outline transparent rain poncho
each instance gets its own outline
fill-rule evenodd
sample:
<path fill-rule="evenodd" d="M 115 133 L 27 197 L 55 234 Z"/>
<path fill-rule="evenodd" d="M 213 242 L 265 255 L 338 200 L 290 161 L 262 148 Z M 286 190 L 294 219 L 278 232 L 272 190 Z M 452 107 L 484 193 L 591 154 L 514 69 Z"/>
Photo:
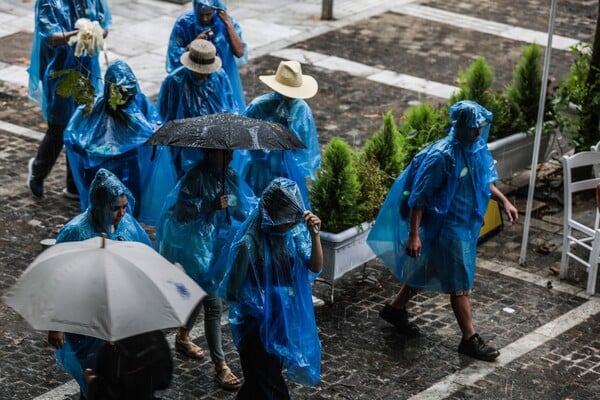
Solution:
<path fill-rule="evenodd" d="M 367 241 L 374 252 L 397 277 L 401 281 L 413 287 L 432 291 L 451 292 L 472 289 L 474 275 L 477 241 L 491 194 L 490 185 L 498 179 L 493 159 L 487 147 L 490 125 L 493 117 L 492 113 L 473 101 L 460 101 L 450 108 L 451 129 L 448 136 L 430 145 L 419 153 L 395 181 L 378 215 Z M 419 231 L 422 244 L 421 257 L 409 257 L 405 252 L 410 225 L 410 208 L 424 210 Z M 474 142 L 471 138 L 470 130 L 481 128 L 481 134 Z"/>
<path fill-rule="evenodd" d="M 205 81 L 198 81 L 186 67 L 181 67 L 168 75 L 162 83 L 158 98 L 159 111 L 165 123 L 172 120 L 195 117 L 226 112 L 238 114 L 240 110 L 235 103 L 230 83 L 225 72 L 221 69 L 210 74 Z M 178 178 L 182 176 L 185 171 L 202 159 L 202 152 L 197 149 L 172 147 L 171 151 Z"/>
<path fill-rule="evenodd" d="M 226 248 L 243 222 L 257 203 L 256 198 L 248 186 L 241 181 L 232 169 L 214 168 L 203 161 L 188 170 L 168 196 L 157 227 L 157 250 L 171 262 L 181 264 L 186 272 L 191 277 L 208 293 L 214 292 L 225 271 Z M 215 210 L 215 201 L 222 193 L 228 196 L 228 210 Z"/>
<path fill-rule="evenodd" d="M 314 180 L 321 161 L 320 148 L 314 117 L 308 104 L 302 99 L 290 99 L 286 101 L 282 95 L 276 92 L 272 92 L 258 97 L 251 102 L 243 114 L 249 117 L 281 123 L 293 132 L 305 145 L 307 149 L 288 150 L 282 151 L 244 150 L 236 151 L 231 165 L 251 187 L 255 193 L 261 193 L 272 180 L 277 177 L 285 177 L 293 180 L 299 185 L 305 205 L 309 208 L 308 189 L 306 183 L 306 177 Z"/>
<path fill-rule="evenodd" d="M 228 260 L 229 268 L 219 288 L 218 294 L 229 303 L 229 319 L 234 341 L 239 352 L 243 348 L 246 338 L 250 337 L 258 326 L 260 337 L 266 351 L 283 358 L 289 380 L 314 387 L 320 379 L 321 344 L 319 340 L 312 301 L 311 283 L 318 276 L 308 268 L 311 256 L 312 242 L 303 217 L 305 209 L 297 183 L 285 178 L 277 178 L 265 189 L 258 206 L 240 229 L 230 249 Z M 275 226 L 290 223 L 297 224 L 285 232 L 274 231 Z"/>
<path fill-rule="evenodd" d="M 128 187 L 139 202 L 138 207 L 134 209 L 134 216 L 147 223 L 156 222 L 166 195 L 175 185 L 176 181 L 175 171 L 167 148 L 159 147 L 155 150 L 150 146 L 143 145 L 163 121 L 152 101 L 141 92 L 138 82 L 132 70 L 125 62 L 117 60 L 108 67 L 105 76 L 104 93 L 96 101 L 90 114 L 86 115 L 84 106 L 80 106 L 74 114 L 64 132 L 64 142 L 75 182 L 80 193 L 87 193 L 91 182 L 97 170 L 102 167 L 110 170 Z M 110 104 L 111 90 L 118 90 L 127 102 L 114 108 Z M 83 211 L 88 207 L 88 197 L 81 196 L 80 201 Z"/>
<path fill-rule="evenodd" d="M 227 15 L 244 45 L 244 54 L 239 58 L 234 55 L 232 51 L 226 26 L 217 14 L 220 9 L 227 10 L 224 2 L 220 0 L 193 0 L 193 9 L 183 14 L 176 20 L 170 36 L 167 53 L 166 69 L 169 74 L 182 65 L 179 57 L 186 51 L 186 47 L 202 32 L 210 29 L 214 34 L 211 41 L 216 47 L 217 55 L 221 58 L 225 72 L 230 80 L 235 104 L 240 111 L 245 108 L 245 102 L 244 93 L 238 67 L 247 62 L 248 58 L 247 44 L 243 41 L 242 31 L 238 23 L 232 17 Z M 201 25 L 198 20 L 197 14 L 207 7 L 213 8 L 214 12 L 211 25 Z"/>
<path fill-rule="evenodd" d="M 104 232 L 109 240 L 136 241 L 152 246 L 150 239 L 144 230 L 131 215 L 131 209 L 135 202 L 130 192 L 113 173 L 104 169 L 100 169 L 93 181 L 89 192 L 90 206 L 85 212 L 77 216 L 67 223 L 60 231 L 57 237 L 57 243 L 79 241 L 99 236 Z M 97 338 L 75 334 L 65 333 L 65 347 L 56 350 L 57 363 L 78 382 L 84 394 L 87 395 L 87 384 L 84 377 L 84 369 L 89 368 L 94 369 L 96 364 L 96 357 L 99 350 L 106 341 Z M 127 195 L 129 208 L 113 232 L 112 222 L 114 209 L 122 195 Z"/>
<path fill-rule="evenodd" d="M 98 95 L 102 92 L 102 78 L 97 52 L 95 56 L 82 55 L 78 60 L 74 55 L 74 46 L 64 45 L 53 47 L 48 43 L 48 39 L 55 34 L 64 33 L 74 30 L 76 21 L 81 18 L 86 18 L 92 21 L 98 21 L 102 28 L 106 30 L 110 30 L 112 19 L 106 0 L 37 0 L 35 7 L 35 23 L 29 71 L 28 95 L 41 106 L 44 118 L 50 123 L 65 126 L 68 122 L 76 107 L 73 99 L 59 96 L 56 91 L 60 79 L 51 79 L 51 73 L 65 69 L 74 69 L 85 75 L 89 75 Z"/>

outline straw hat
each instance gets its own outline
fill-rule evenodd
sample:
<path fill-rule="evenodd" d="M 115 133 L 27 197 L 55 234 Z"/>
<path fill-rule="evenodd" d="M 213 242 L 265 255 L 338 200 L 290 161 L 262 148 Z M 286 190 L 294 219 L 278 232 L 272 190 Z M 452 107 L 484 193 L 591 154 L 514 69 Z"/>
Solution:
<path fill-rule="evenodd" d="M 267 75 L 259 76 L 259 79 L 273 90 L 287 97 L 305 99 L 313 97 L 318 92 L 318 83 L 312 76 L 304 75 L 303 76 L 300 63 L 296 61 L 282 61 L 279 65 L 275 75 Z"/>
<path fill-rule="evenodd" d="M 210 42 L 203 39 L 196 39 L 190 43 L 189 51 L 186 51 L 180 58 L 181 63 L 188 69 L 194 72 L 202 74 L 209 74 L 220 69 L 222 65 L 222 61 L 216 54 L 216 47 Z"/>

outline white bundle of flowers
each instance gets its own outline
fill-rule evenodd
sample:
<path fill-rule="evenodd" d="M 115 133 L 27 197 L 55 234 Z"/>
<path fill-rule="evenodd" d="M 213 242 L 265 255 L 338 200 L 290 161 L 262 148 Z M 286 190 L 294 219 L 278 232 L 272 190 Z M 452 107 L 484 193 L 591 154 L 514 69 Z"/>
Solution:
<path fill-rule="evenodd" d="M 74 36 L 69 39 L 69 44 L 71 45 L 75 44 L 75 56 L 80 57 L 84 52 L 90 56 L 95 56 L 97 49 L 105 50 L 105 47 L 102 28 L 97 21 L 91 21 L 86 18 L 81 18 L 76 21 L 75 28 L 79 30 L 77 35 Z"/>

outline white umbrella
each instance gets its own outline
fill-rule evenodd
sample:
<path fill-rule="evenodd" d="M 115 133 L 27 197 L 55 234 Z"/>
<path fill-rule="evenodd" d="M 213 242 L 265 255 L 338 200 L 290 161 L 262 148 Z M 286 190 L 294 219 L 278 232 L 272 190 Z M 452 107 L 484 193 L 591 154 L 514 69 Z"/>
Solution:
<path fill-rule="evenodd" d="M 181 270 L 147 245 L 136 242 L 114 241 L 98 237 L 83 241 L 61 243 L 49 248 L 40 254 L 24 272 L 15 285 L 11 287 L 3 298 L 4 302 L 18 312 L 35 330 L 49 330 L 76 333 L 113 341 L 145 332 L 172 327 L 183 326 L 192 310 L 206 294 L 196 283 Z"/>

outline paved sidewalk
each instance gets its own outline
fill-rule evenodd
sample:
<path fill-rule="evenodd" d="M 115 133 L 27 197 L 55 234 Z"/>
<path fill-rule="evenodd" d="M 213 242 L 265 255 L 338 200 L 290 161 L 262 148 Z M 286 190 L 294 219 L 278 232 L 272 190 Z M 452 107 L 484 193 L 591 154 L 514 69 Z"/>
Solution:
<path fill-rule="evenodd" d="M 597 399 L 600 392 L 600 297 L 585 295 L 586 271 L 574 267 L 565 281 L 559 281 L 552 271 L 560 261 L 562 220 L 560 169 L 554 164 L 535 192 L 545 204 L 532 221 L 526 267 L 518 266 L 523 224 L 506 225 L 500 233 L 478 247 L 479 260 L 473 299 L 475 325 L 483 337 L 502 350 L 502 356 L 494 363 L 478 362 L 455 352 L 460 336 L 446 296 L 423 292 L 411 305 L 411 312 L 424 335 L 409 339 L 398 334 L 376 314 L 398 288 L 397 281 L 375 260 L 345 275 L 336 285 L 335 303 L 315 310 L 323 351 L 321 383 L 314 388 L 290 384 L 293 399 Z M 299 58 L 320 83 L 320 94 L 311 100 L 322 144 L 338 135 L 359 146 L 380 124 L 380 113 L 391 108 L 397 116 L 417 101 L 441 102 L 452 92 L 457 68 L 466 66 L 476 54 L 485 54 L 496 70 L 499 86 L 510 80 L 510 68 L 524 43 L 538 39 L 548 20 L 540 2 L 499 0 L 494 2 L 458 1 L 334 0 L 336 21 L 319 21 L 321 0 L 228 0 L 231 15 L 239 21 L 250 48 L 250 62 L 241 69 L 247 99 L 265 91 L 255 77 L 275 68 L 281 58 Z M 25 98 L 26 69 L 33 18 L 33 1 L 5 0 L 0 5 L 0 190 L 3 206 L 0 210 L 0 293 L 4 293 L 41 250 L 39 240 L 55 235 L 57 228 L 79 212 L 78 203 L 63 199 L 64 160 L 62 156 L 47 181 L 44 200 L 33 199 L 25 186 L 26 164 L 45 128 L 38 107 Z M 56 365 L 43 333 L 33 331 L 17 314 L 0 302 L 0 399 L 77 399 L 77 386 Z M 109 0 L 115 24 L 108 40 L 110 59 L 121 57 L 131 64 L 147 95 L 156 95 L 164 70 L 167 37 L 175 17 L 190 7 L 156 0 Z M 217 387 L 209 360 L 193 361 L 175 354 L 175 378 L 170 388 L 161 395 L 168 400 L 207 399 L 233 399 L 236 395 Z M 556 34 L 562 37 L 553 52 L 553 75 L 559 77 L 567 71 L 571 59 L 563 44 L 590 38 L 595 24 L 595 2 L 573 0 L 558 6 Z M 503 183 L 522 210 L 527 179 L 518 177 Z M 240 362 L 225 326 L 225 353 L 235 373 L 241 375 Z M 593 199 L 582 199 L 576 212 L 592 217 Z M 207 348 L 200 324 L 193 332 L 195 343 Z M 324 296 L 330 287 L 317 282 L 315 292 Z"/>

